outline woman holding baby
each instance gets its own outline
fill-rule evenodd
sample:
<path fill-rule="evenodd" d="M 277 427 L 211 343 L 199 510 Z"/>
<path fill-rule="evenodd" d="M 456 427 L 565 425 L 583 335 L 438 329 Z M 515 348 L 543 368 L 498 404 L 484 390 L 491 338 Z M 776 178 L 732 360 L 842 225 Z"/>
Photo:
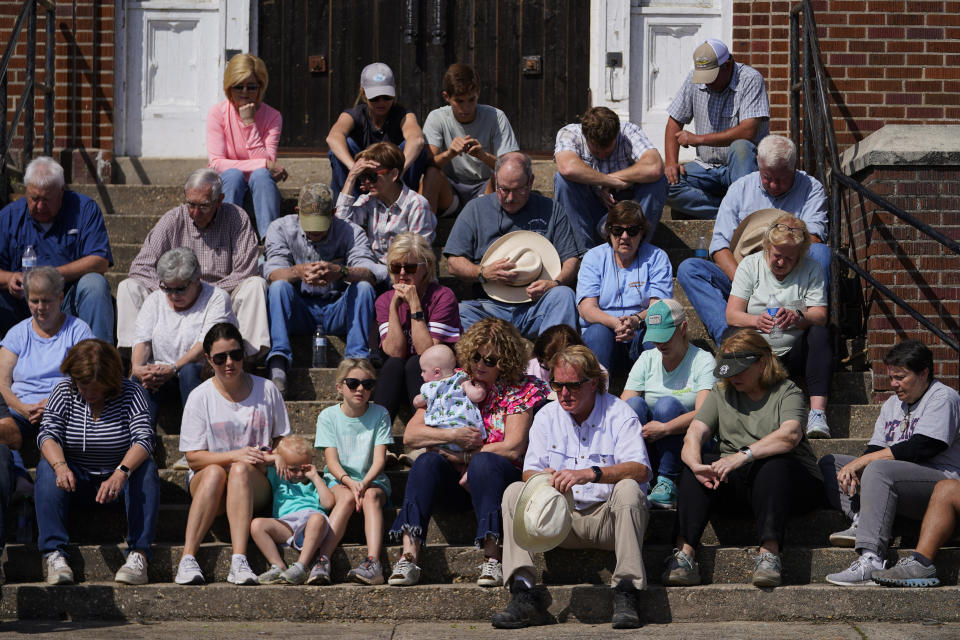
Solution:
<path fill-rule="evenodd" d="M 413 448 L 427 447 L 428 451 L 417 458 L 409 474 L 403 505 L 389 534 L 393 541 L 402 541 L 403 554 L 394 567 L 388 582 L 392 585 L 411 585 L 418 583 L 421 571 L 416 563 L 434 507 L 455 510 L 474 509 L 478 523 L 475 545 L 483 549 L 485 559 L 477 585 L 490 587 L 502 585 L 501 551 L 498 543 L 502 536 L 501 503 L 503 492 L 510 483 L 520 480 L 522 463 L 534 407 L 547 396 L 547 383 L 525 374 L 529 357 L 527 344 L 513 325 L 495 318 L 487 318 L 473 325 L 456 345 L 456 356 L 471 384 L 485 387 L 486 395 L 478 404 L 484 429 L 466 426 L 454 428 L 427 426 L 424 409 L 419 409 L 407 425 L 404 434 L 404 445 Z M 466 470 L 466 480 L 459 484 Z"/>

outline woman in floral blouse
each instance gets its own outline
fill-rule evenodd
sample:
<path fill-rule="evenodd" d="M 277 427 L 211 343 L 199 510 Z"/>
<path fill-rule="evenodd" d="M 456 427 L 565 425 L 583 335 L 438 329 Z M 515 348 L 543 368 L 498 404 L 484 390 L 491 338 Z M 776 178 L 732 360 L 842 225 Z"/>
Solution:
<path fill-rule="evenodd" d="M 501 501 L 506 486 L 521 479 L 521 469 L 534 407 L 544 400 L 548 392 L 547 383 L 525 374 L 529 356 L 527 344 L 513 325 L 495 318 L 487 318 L 473 325 L 456 345 L 458 360 L 471 380 L 488 388 L 487 396 L 479 405 L 487 433 L 487 439 L 482 441 L 479 430 L 469 427 L 448 429 L 425 426 L 422 408 L 410 420 L 404 432 L 404 444 L 412 448 L 428 447 L 428 451 L 417 458 L 409 474 L 403 506 L 390 532 L 393 541 L 402 540 L 403 554 L 394 567 L 389 580 L 390 585 L 411 585 L 419 582 L 420 570 L 417 561 L 433 508 L 465 509 L 472 505 L 479 522 L 475 544 L 484 550 L 485 559 L 477 584 L 490 587 L 502 585 L 500 540 L 502 536 Z M 455 453 L 439 447 L 445 444 L 458 444 L 464 451 Z M 468 471 L 466 486 L 457 484 L 465 467 Z"/>

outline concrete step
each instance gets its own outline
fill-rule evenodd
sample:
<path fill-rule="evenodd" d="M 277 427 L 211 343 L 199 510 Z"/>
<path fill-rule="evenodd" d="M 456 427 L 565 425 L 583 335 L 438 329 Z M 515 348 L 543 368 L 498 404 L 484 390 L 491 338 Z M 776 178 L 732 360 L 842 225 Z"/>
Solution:
<path fill-rule="evenodd" d="M 108 581 L 64 587 L 49 587 L 40 583 L 3 585 L 0 616 L 7 619 L 177 621 L 185 620 L 234 621 L 402 620 L 409 621 L 475 621 L 486 628 L 492 615 L 504 609 L 510 596 L 506 589 L 483 589 L 474 585 L 423 585 L 401 588 L 384 586 L 368 588 L 352 585 L 295 589 L 284 586 L 242 588 L 220 583 L 201 588 L 159 583 L 140 587 L 120 586 Z M 734 584 L 681 588 L 651 587 L 639 595 L 639 607 L 645 623 L 749 621 L 867 621 L 912 622 L 928 618 L 941 622 L 960 622 L 959 588 L 951 586 L 935 589 L 891 590 L 880 587 L 843 588 L 817 584 L 763 590 L 747 585 Z M 601 585 L 576 584 L 548 587 L 544 596 L 551 612 L 562 621 L 609 625 L 612 608 L 612 589 Z M 551 632 L 538 630 L 522 637 L 545 637 Z M 450 634 L 465 638 L 467 630 L 458 628 Z M 939 633 L 932 629 L 930 638 Z"/>

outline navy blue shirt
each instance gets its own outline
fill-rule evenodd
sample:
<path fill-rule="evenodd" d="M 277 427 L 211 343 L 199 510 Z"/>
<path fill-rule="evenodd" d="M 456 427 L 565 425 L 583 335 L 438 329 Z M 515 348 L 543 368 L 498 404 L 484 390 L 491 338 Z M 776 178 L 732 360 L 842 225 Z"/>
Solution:
<path fill-rule="evenodd" d="M 112 267 L 113 261 L 108 238 L 102 214 L 96 202 L 88 196 L 65 190 L 59 214 L 54 218 L 50 230 L 46 230 L 30 216 L 25 196 L 0 210 L 0 270 L 20 272 L 23 252 L 28 245 L 33 245 L 36 252 L 38 266 L 60 266 L 87 256 L 99 256 L 105 258 Z"/>

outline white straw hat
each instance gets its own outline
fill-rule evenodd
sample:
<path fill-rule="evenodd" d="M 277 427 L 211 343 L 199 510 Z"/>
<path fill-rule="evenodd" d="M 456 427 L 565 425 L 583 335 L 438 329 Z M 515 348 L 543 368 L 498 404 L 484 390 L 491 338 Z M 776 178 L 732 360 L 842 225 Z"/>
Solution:
<path fill-rule="evenodd" d="M 572 523 L 573 498 L 571 492 L 560 494 L 550 483 L 553 474 L 549 472 L 541 472 L 532 476 L 526 481 L 517 501 L 514 513 L 513 530 L 515 540 L 520 547 L 532 552 L 545 552 L 558 546 L 569 534 Z"/>
<path fill-rule="evenodd" d="M 489 281 L 482 284 L 489 298 L 509 303 L 523 303 L 532 301 L 525 288 L 533 282 L 539 280 L 555 280 L 560 272 L 561 264 L 558 252 L 551 242 L 541 235 L 531 231 L 514 231 L 498 238 L 487 249 L 480 263 L 481 269 L 501 259 L 508 259 L 516 265 L 513 271 L 517 274 L 513 284 Z"/>

